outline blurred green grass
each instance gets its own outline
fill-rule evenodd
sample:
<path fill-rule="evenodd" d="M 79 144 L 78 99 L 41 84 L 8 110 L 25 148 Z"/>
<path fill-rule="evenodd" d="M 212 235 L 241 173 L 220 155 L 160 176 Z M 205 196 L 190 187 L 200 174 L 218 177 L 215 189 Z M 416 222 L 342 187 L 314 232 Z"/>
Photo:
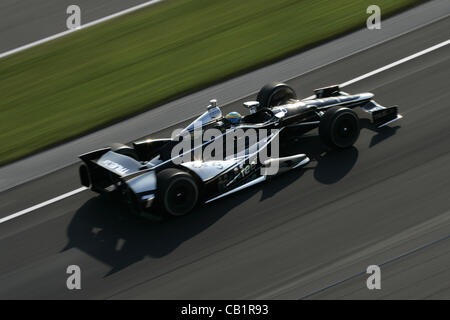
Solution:
<path fill-rule="evenodd" d="M 42 149 L 143 111 L 168 100 L 261 65 L 281 58 L 321 41 L 327 40 L 354 29 L 364 27 L 367 18 L 366 9 L 373 0 L 220 0 L 168 0 L 137 12 L 28 50 L 0 60 L 0 164 L 4 164 Z M 423 2 L 419 0 L 376 0 L 377 5 L 381 7 L 383 18 L 408 6 Z"/>

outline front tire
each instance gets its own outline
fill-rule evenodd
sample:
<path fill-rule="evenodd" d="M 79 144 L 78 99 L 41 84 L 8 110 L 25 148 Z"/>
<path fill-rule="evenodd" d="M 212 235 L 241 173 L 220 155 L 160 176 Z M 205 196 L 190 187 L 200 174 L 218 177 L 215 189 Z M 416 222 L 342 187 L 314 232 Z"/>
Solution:
<path fill-rule="evenodd" d="M 296 94 L 294 90 L 289 86 L 287 84 L 274 82 L 275 83 L 270 83 L 261 88 L 257 96 L 257 100 L 260 104 L 260 108 L 267 108 L 280 105 L 287 104 L 289 100 L 296 99 Z"/>
<path fill-rule="evenodd" d="M 360 125 L 358 116 L 353 110 L 343 107 L 335 107 L 328 109 L 322 117 L 319 126 L 319 134 L 323 142 L 329 147 L 339 149 L 343 149 L 351 147 L 358 139 L 360 132 Z"/>
<path fill-rule="evenodd" d="M 178 169 L 170 168 L 162 171 L 157 175 L 158 187 L 158 200 L 161 207 L 166 214 L 173 216 L 181 216 L 190 212 L 197 204 L 199 197 L 199 188 L 193 177 L 188 173 Z"/>

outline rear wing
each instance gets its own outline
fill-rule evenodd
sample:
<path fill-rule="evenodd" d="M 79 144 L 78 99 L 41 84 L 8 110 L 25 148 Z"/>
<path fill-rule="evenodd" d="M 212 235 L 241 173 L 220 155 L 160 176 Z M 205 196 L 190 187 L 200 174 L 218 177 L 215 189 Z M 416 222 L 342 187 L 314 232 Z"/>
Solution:
<path fill-rule="evenodd" d="M 104 149 L 100 149 L 80 156 L 84 163 L 80 168 L 80 177 L 82 185 L 90 188 L 96 191 L 112 191 L 108 188 L 121 180 L 126 176 L 138 172 L 143 169 L 141 163 L 131 158 L 121 154 L 111 151 L 109 147 Z"/>

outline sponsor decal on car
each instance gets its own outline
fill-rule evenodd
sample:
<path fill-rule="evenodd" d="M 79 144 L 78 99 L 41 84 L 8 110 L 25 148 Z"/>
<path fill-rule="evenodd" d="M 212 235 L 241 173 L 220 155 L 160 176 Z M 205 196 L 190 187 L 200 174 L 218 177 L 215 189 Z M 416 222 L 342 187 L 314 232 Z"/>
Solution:
<path fill-rule="evenodd" d="M 104 160 L 100 163 L 104 166 L 120 174 L 120 175 L 124 175 L 128 173 L 129 171 L 129 169 L 124 167 L 121 165 L 117 163 L 110 160 Z"/>

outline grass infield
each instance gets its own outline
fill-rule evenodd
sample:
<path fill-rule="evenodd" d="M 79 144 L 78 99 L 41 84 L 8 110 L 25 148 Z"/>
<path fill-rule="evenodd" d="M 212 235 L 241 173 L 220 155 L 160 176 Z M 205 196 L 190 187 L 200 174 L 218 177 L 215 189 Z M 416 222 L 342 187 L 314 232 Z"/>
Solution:
<path fill-rule="evenodd" d="M 107 125 L 193 91 L 298 52 L 313 45 L 365 26 L 368 15 L 365 9 L 375 1 L 369 0 L 167 0 L 153 6 L 30 49 L 0 60 L 0 165 Z M 378 0 L 374 2 L 381 7 L 382 18 L 423 1 L 419 0 Z"/>

